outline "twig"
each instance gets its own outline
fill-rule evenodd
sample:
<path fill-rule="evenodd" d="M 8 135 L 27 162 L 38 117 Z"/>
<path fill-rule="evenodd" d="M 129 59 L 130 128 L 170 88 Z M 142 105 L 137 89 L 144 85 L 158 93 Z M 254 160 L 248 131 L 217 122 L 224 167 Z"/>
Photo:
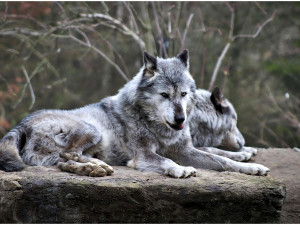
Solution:
<path fill-rule="evenodd" d="M 134 7 L 128 2 L 127 3 L 131 9 L 137 19 L 141 25 L 143 29 L 147 30 L 151 30 L 151 24 L 147 24 L 139 15 L 136 11 Z"/>
<path fill-rule="evenodd" d="M 8 89 L 9 89 L 9 85 L 6 79 L 0 74 L 0 78 L 5 84 L 7 88 Z M 14 91 L 13 94 L 14 95 L 16 95 Z"/>
<path fill-rule="evenodd" d="M 153 11 L 154 17 L 155 22 L 157 31 L 158 31 L 158 35 L 160 40 L 159 42 L 160 46 L 160 54 L 162 57 L 162 51 L 167 59 L 168 55 L 164 44 L 164 41 L 162 31 L 160 28 L 158 17 L 156 11 L 154 2 L 153 1 L 151 2 Z"/>
<path fill-rule="evenodd" d="M 109 7 L 106 5 L 105 1 L 101 1 L 101 3 L 104 9 L 106 15 L 109 15 Z"/>
<path fill-rule="evenodd" d="M 87 46 L 89 46 L 90 48 L 91 44 L 86 34 L 84 34 L 86 33 L 80 30 L 81 29 L 76 28 L 75 30 L 83 36 L 86 42 Z"/>
<path fill-rule="evenodd" d="M 107 40 L 98 32 L 92 27 L 90 26 L 88 26 L 85 28 L 91 31 L 96 33 L 96 35 L 98 35 L 109 47 L 117 56 L 120 59 L 121 63 L 123 66 L 125 70 L 126 74 L 129 74 L 129 72 L 125 62 L 124 61 L 123 57 L 121 55 L 113 45 Z"/>
<path fill-rule="evenodd" d="M 29 29 L 25 28 L 14 27 L 16 28 L 3 29 L 1 30 L 0 35 L 5 36 L 13 35 L 16 34 L 20 34 L 20 33 L 33 36 L 41 36 L 43 33 Z"/>
<path fill-rule="evenodd" d="M 181 35 L 178 26 L 176 29 L 177 33 L 181 46 L 181 48 L 179 49 L 183 50 L 184 48 L 184 43 Z"/>
<path fill-rule="evenodd" d="M 86 43 L 80 40 L 74 36 L 72 35 L 55 35 L 53 34 L 52 36 L 60 38 L 68 38 L 72 39 L 78 43 L 86 47 L 90 48 L 96 52 L 100 55 L 106 60 L 114 67 L 116 68 L 116 69 L 126 81 L 129 81 L 128 77 L 126 75 L 116 63 L 115 63 L 100 50 L 94 46 L 92 45 L 90 46 Z"/>
<path fill-rule="evenodd" d="M 274 11 L 271 17 L 266 20 L 262 25 L 260 25 L 254 34 L 241 34 L 233 36 L 234 25 L 235 13 L 235 9 L 230 4 L 226 2 L 226 4 L 231 12 L 230 28 L 228 37 L 228 41 L 225 46 L 221 54 L 218 59 L 213 72 L 209 85 L 209 90 L 212 90 L 214 83 L 217 77 L 218 72 L 220 68 L 222 62 L 231 45 L 235 39 L 243 37 L 246 38 L 256 38 L 257 36 L 261 31 L 264 27 L 266 25 L 274 19 L 276 12 Z"/>
<path fill-rule="evenodd" d="M 207 47 L 208 43 L 208 39 L 206 38 L 204 46 L 203 59 L 202 57 L 201 69 L 200 84 L 200 88 L 203 88 L 204 78 L 206 63 Z"/>
<path fill-rule="evenodd" d="M 197 9 L 197 14 L 201 22 L 201 28 L 202 26 L 201 30 L 204 32 L 206 32 L 206 29 L 203 17 L 202 12 L 200 7 L 198 8 Z"/>
<path fill-rule="evenodd" d="M 105 19 L 113 23 L 114 24 L 119 26 L 124 30 L 124 34 L 126 34 L 130 36 L 135 40 L 136 40 L 138 44 L 139 44 L 142 49 L 145 49 L 145 44 L 143 40 L 133 31 L 130 29 L 125 25 L 118 20 L 108 15 L 106 15 L 99 13 L 89 14 L 81 13 L 80 16 L 86 18 L 96 18 Z"/>
<path fill-rule="evenodd" d="M 195 14 L 191 13 L 187 21 L 185 31 L 184 29 L 183 37 L 183 41 L 184 43 L 187 35 L 187 33 L 189 28 L 193 17 L 194 15 Z"/>
<path fill-rule="evenodd" d="M 24 97 L 26 89 L 29 84 L 27 81 L 23 87 L 20 98 L 18 100 L 12 107 L 12 109 L 15 109 L 22 101 Z M 30 81 L 34 76 L 34 75 L 38 73 L 39 71 L 40 73 L 40 68 L 42 67 L 44 63 L 47 63 L 46 60 L 43 60 L 42 62 L 38 64 L 34 71 L 32 73 L 30 77 Z"/>
<path fill-rule="evenodd" d="M 68 18 L 64 8 L 63 7 L 60 2 L 55 2 L 56 6 L 57 4 L 58 6 L 62 12 L 64 20 L 68 20 Z"/>
<path fill-rule="evenodd" d="M 171 21 L 172 23 L 171 18 L 171 12 L 168 12 L 168 33 L 171 34 L 172 32 L 172 24 Z"/>
<path fill-rule="evenodd" d="M 18 15 L 12 14 L 0 13 L 0 17 L 10 18 L 23 19 L 28 19 L 34 22 L 38 25 L 42 27 L 43 28 L 47 28 L 45 27 L 47 26 L 42 23 L 38 21 L 34 18 L 30 16 L 24 15 Z"/>
<path fill-rule="evenodd" d="M 138 36 L 140 34 L 136 21 L 132 11 L 130 7 L 129 7 L 127 2 L 123 2 L 125 6 L 130 14 L 130 16 L 134 25 L 135 31 L 137 34 Z"/>
<path fill-rule="evenodd" d="M 218 59 L 212 75 L 209 85 L 209 90 L 211 91 L 213 87 L 215 81 L 217 77 L 218 72 L 222 62 L 231 45 L 232 41 L 232 37 L 234 26 L 235 12 L 229 4 L 228 3 L 231 13 L 230 28 L 228 37 L 228 41 L 225 46 L 221 54 Z"/>
<path fill-rule="evenodd" d="M 267 15 L 267 13 L 263 7 L 262 9 L 262 7 L 259 3 L 255 1 L 256 2 L 254 2 L 257 7 L 262 11 L 264 15 Z"/>
<path fill-rule="evenodd" d="M 31 110 L 35 102 L 35 95 L 31 84 L 30 79 L 26 70 L 24 66 L 22 66 L 22 70 L 27 82 L 30 92 L 31 98 L 32 100 L 30 105 L 29 110 Z"/>
<path fill-rule="evenodd" d="M 266 20 L 263 24 L 259 26 L 254 34 L 241 34 L 233 36 L 232 40 L 234 41 L 235 39 L 243 37 L 246 38 L 254 38 L 252 39 L 256 38 L 261 31 L 264 27 L 265 26 L 272 21 L 273 21 L 274 18 L 276 14 L 276 11 L 274 11 L 271 17 Z"/>
<path fill-rule="evenodd" d="M 135 30 L 136 34 L 140 37 L 140 31 L 139 31 L 137 23 L 132 11 L 127 2 L 123 2 L 125 6 L 129 12 L 130 14 L 130 18 L 131 18 L 134 25 Z M 139 44 L 140 48 L 142 54 L 145 49 L 145 45 L 143 48 L 141 44 L 140 46 Z"/>

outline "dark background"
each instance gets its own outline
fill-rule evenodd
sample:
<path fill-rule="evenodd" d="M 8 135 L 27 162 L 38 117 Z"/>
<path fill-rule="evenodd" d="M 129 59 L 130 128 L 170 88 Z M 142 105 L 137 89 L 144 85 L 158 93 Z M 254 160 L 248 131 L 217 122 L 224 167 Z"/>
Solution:
<path fill-rule="evenodd" d="M 0 137 L 16 125 L 23 117 L 36 110 L 44 108 L 70 109 L 98 101 L 102 98 L 113 94 L 137 73 L 142 64 L 142 50 L 146 49 L 151 54 L 163 57 L 172 57 L 185 48 L 190 50 L 190 68 L 199 88 L 208 89 L 218 58 L 221 63 L 213 86 L 219 86 L 225 95 L 234 105 L 239 117 L 238 125 L 246 140 L 247 145 L 265 147 L 291 147 L 300 146 L 300 29 L 300 2 L 294 2 L 124 2 L 0 2 Z M 222 57 L 223 48 L 229 45 L 227 53 Z M 86 14 L 94 16 L 88 18 Z"/>

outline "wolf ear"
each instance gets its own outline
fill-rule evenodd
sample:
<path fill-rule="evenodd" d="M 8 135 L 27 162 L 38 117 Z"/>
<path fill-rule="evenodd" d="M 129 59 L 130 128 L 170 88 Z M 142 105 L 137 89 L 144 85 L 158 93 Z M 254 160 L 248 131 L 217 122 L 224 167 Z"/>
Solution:
<path fill-rule="evenodd" d="M 157 69 L 157 62 L 156 58 L 148 53 L 149 52 L 144 51 L 143 59 L 145 68 L 145 71 L 146 69 L 145 74 L 148 76 L 152 76 L 154 75 L 154 71 L 158 70 Z"/>
<path fill-rule="evenodd" d="M 229 111 L 229 107 L 226 103 L 225 99 L 223 95 L 218 87 L 215 87 L 211 95 L 210 99 L 214 106 L 217 111 L 223 114 Z"/>
<path fill-rule="evenodd" d="M 189 67 L 189 53 L 187 49 L 184 50 L 176 56 L 176 58 L 180 59 L 181 62 L 187 67 Z"/>

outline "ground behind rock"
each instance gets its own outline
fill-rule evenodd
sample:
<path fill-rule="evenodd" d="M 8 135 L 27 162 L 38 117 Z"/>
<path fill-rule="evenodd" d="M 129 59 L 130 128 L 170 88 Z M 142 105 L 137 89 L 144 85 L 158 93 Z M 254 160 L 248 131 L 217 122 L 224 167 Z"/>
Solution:
<path fill-rule="evenodd" d="M 297 149 L 271 148 L 266 149 L 260 149 L 258 155 L 254 159 L 255 163 L 260 163 L 270 168 L 271 169 L 270 176 L 282 181 L 286 186 L 286 198 L 282 210 L 281 223 L 300 223 L 300 153 Z"/>

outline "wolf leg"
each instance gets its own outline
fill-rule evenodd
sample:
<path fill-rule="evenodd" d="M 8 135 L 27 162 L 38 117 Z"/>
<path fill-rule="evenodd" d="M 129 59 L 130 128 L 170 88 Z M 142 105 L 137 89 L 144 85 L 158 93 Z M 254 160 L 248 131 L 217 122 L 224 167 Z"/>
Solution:
<path fill-rule="evenodd" d="M 25 163 L 29 165 L 55 165 L 62 160 L 60 153 L 65 152 L 71 153 L 72 152 L 82 155 L 87 150 L 97 145 L 101 139 L 101 135 L 93 125 L 85 122 L 79 118 L 71 115 L 61 113 L 61 112 L 54 113 L 44 112 L 38 117 L 29 121 L 27 126 L 29 127 L 31 131 L 26 138 L 26 143 L 24 147 L 20 152 L 22 158 Z"/>
<path fill-rule="evenodd" d="M 89 157 L 84 155 L 81 155 L 75 152 L 62 152 L 61 151 L 60 156 L 68 162 L 61 162 L 57 165 L 61 170 L 77 173 L 75 174 L 94 176 L 100 176 L 111 175 L 114 171 L 112 167 L 108 165 L 104 162 L 98 159 Z M 87 174 L 87 171 L 90 171 L 91 174 Z M 74 168 L 72 171 L 68 168 Z M 90 168 L 94 169 L 91 172 L 90 170 Z M 103 175 L 103 174 L 103 169 L 105 173 L 105 175 Z M 84 169 L 85 167 L 89 169 Z M 74 162 L 78 162 L 79 163 L 74 163 Z M 97 172 L 99 171 L 100 173 Z"/>
<path fill-rule="evenodd" d="M 219 171 L 228 171 L 237 172 L 254 175 L 266 175 L 270 170 L 266 167 L 262 165 L 258 164 L 250 163 L 237 162 L 222 156 L 220 156 L 210 153 L 205 152 L 197 149 L 193 147 L 187 147 L 183 149 L 170 154 L 170 158 L 172 157 L 173 160 L 178 162 L 183 165 L 187 165 L 199 168 L 214 170 Z"/>
<path fill-rule="evenodd" d="M 151 171 L 159 173 L 168 175 L 175 178 L 186 178 L 192 176 L 196 176 L 196 171 L 193 167 L 189 166 L 187 167 L 178 165 L 178 164 L 167 158 L 165 158 L 157 154 L 150 151 L 142 155 L 140 153 L 139 156 L 129 161 L 128 160 L 127 166 L 134 168 L 141 171 Z"/>
<path fill-rule="evenodd" d="M 252 153 L 244 151 L 236 152 L 227 151 L 219 149 L 212 147 L 197 147 L 197 149 L 210 153 L 216 154 L 217 155 L 226 157 L 235 161 L 248 161 L 252 157 Z"/>

